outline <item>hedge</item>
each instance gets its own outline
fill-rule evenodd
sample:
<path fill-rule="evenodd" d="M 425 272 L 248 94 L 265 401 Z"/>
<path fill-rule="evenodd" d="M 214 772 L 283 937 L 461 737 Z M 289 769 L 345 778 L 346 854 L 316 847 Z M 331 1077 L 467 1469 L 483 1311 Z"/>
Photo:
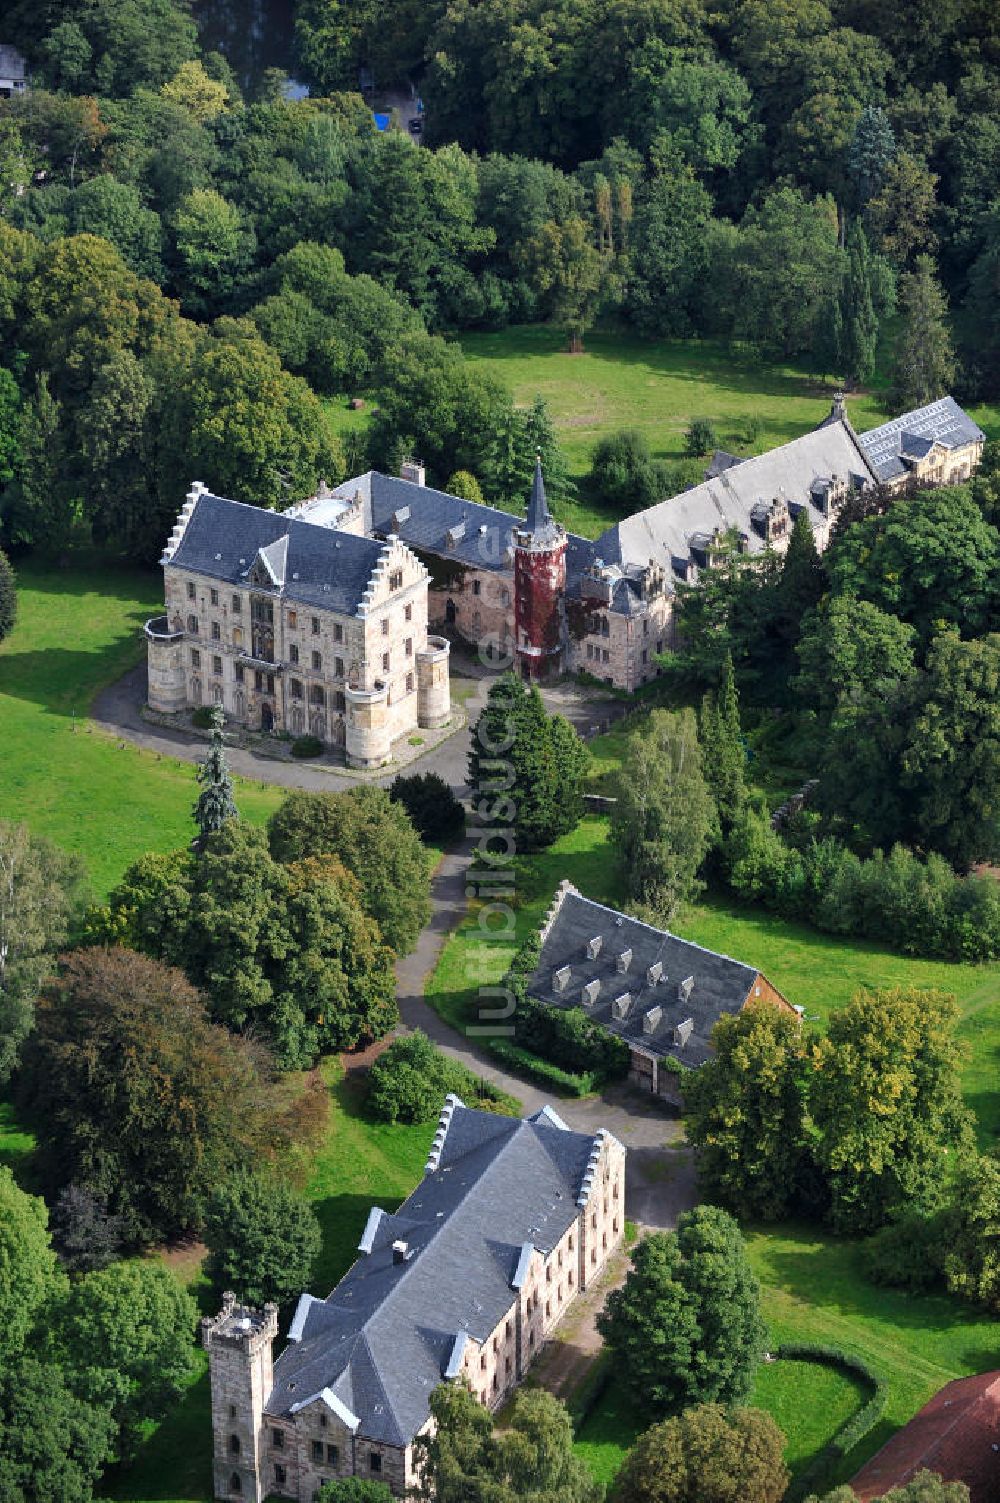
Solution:
<path fill-rule="evenodd" d="M 784 1503 L 796 1503 L 824 1483 L 831 1472 L 872 1430 L 882 1417 L 888 1400 L 888 1383 L 861 1358 L 840 1348 L 804 1343 L 786 1343 L 775 1350 L 774 1357 L 778 1360 L 802 1360 L 819 1362 L 840 1368 L 869 1385 L 873 1391 L 871 1396 L 816 1455 L 808 1466 L 794 1479 L 785 1496 Z"/>
<path fill-rule="evenodd" d="M 579 1098 L 593 1093 L 600 1083 L 592 1073 L 574 1074 L 532 1054 L 509 1040 L 498 1039 L 487 1041 L 486 1048 L 501 1063 L 530 1079 L 553 1088 L 565 1095 Z"/>

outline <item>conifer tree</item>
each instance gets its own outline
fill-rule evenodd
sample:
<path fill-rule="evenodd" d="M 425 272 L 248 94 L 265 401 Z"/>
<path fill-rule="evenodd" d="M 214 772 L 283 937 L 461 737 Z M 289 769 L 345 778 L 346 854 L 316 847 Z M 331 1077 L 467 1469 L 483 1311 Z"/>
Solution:
<path fill-rule="evenodd" d="M 699 719 L 699 739 L 701 744 L 704 777 L 716 803 L 723 836 L 727 834 L 746 800 L 745 766 L 746 756 L 742 739 L 738 696 L 731 654 L 727 652 L 718 691 L 707 691 L 703 699 Z"/>
<path fill-rule="evenodd" d="M 878 332 L 878 320 L 874 310 L 871 280 L 871 261 L 867 238 L 859 222 L 854 223 L 848 237 L 848 266 L 841 294 L 842 339 L 841 364 L 844 374 L 851 383 L 860 384 L 870 379 L 874 370 Z"/>
<path fill-rule="evenodd" d="M 546 405 L 541 395 L 537 393 L 531 407 L 524 415 L 525 432 L 530 463 L 529 470 L 533 475 L 535 458 L 540 458 L 545 480 L 546 494 L 549 501 L 557 504 L 563 500 L 570 499 L 576 494 L 576 487 L 569 475 L 567 463 Z"/>
<path fill-rule="evenodd" d="M 9 635 L 15 623 L 17 611 L 16 578 L 12 567 L 4 552 L 0 549 L 0 643 Z"/>
<path fill-rule="evenodd" d="M 895 134 L 886 112 L 881 107 L 869 105 L 863 109 L 858 119 L 848 155 L 848 171 L 853 184 L 858 207 L 862 209 L 881 189 L 889 166 L 896 152 Z"/>
<path fill-rule="evenodd" d="M 196 776 L 203 789 L 192 812 L 202 839 L 221 828 L 227 820 L 239 818 L 224 749 L 222 730 L 224 723 L 224 713 L 218 705 L 212 710 L 212 738 L 207 756 L 199 766 Z"/>
<path fill-rule="evenodd" d="M 956 364 L 951 336 L 947 323 L 947 300 L 935 276 L 934 261 L 929 255 L 922 255 L 917 258 L 914 271 L 900 278 L 899 302 L 903 325 L 896 346 L 891 400 L 895 411 L 900 412 L 926 404 L 945 395 L 956 374 Z"/>

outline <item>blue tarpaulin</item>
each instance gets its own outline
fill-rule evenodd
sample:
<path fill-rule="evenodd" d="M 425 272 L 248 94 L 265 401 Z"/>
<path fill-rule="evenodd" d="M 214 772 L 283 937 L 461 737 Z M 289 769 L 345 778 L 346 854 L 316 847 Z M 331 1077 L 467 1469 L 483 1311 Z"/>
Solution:
<path fill-rule="evenodd" d="M 373 112 L 377 129 L 383 132 L 388 130 L 391 117 L 390 113 Z"/>

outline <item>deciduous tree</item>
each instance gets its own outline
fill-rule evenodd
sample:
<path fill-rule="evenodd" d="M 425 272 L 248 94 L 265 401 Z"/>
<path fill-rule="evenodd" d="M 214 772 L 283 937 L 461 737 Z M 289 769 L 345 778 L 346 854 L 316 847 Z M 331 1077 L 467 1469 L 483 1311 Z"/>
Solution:
<path fill-rule="evenodd" d="M 766 1331 L 761 1318 L 759 1287 L 750 1267 L 738 1224 L 723 1210 L 705 1205 L 680 1215 L 676 1232 L 651 1233 L 640 1242 L 633 1255 L 633 1266 L 623 1286 L 611 1292 L 597 1324 L 614 1358 L 619 1379 L 639 1408 L 654 1415 L 699 1403 L 742 1404 L 749 1396 L 756 1366 L 763 1354 Z"/>
<path fill-rule="evenodd" d="M 403 807 L 379 787 L 365 786 L 338 794 L 291 793 L 267 824 L 270 850 L 276 861 L 287 863 L 311 856 L 336 856 L 360 882 L 360 900 L 366 912 L 377 921 L 384 940 L 399 954 L 409 953 L 430 916 L 428 863 L 420 839 Z"/>
<path fill-rule="evenodd" d="M 704 776 L 694 713 L 687 709 L 675 712 L 657 709 L 651 713 L 648 724 L 629 733 L 616 786 L 617 800 L 612 810 L 610 838 L 619 858 L 623 880 L 630 895 L 649 907 L 663 920 L 668 920 L 680 904 L 693 898 L 700 889 L 698 873 L 718 830 L 716 809 Z"/>
<path fill-rule="evenodd" d="M 688 1139 L 699 1151 L 699 1173 L 710 1195 L 736 1214 L 756 1219 L 779 1219 L 793 1207 L 800 1184 L 807 1139 L 805 1121 L 805 1048 L 800 1021 L 792 1014 L 763 1003 L 732 1017 L 723 1016 L 712 1030 L 713 1056 L 685 1079 L 684 1094 Z"/>
<path fill-rule="evenodd" d="M 0 1081 L 5 1081 L 16 1066 L 21 1046 L 32 1028 L 36 997 L 41 983 L 80 912 L 85 872 L 79 858 L 65 854 L 45 839 L 31 834 L 26 826 L 0 821 Z"/>
<path fill-rule="evenodd" d="M 110 1412 L 118 1429 L 117 1454 L 129 1456 L 139 1444 L 146 1422 L 161 1418 L 182 1394 L 194 1371 L 193 1336 L 198 1313 L 194 1301 L 162 1263 L 146 1260 L 121 1262 L 88 1274 L 71 1285 L 64 1299 L 51 1313 L 48 1342 L 50 1352 L 82 1400 Z"/>
<path fill-rule="evenodd" d="M 786 1439 L 769 1414 L 751 1407 L 727 1411 L 719 1404 L 700 1404 L 654 1426 L 640 1437 L 626 1457 L 615 1484 L 616 1503 L 781 1503 L 790 1475 L 782 1457 Z"/>
<path fill-rule="evenodd" d="M 313 1208 L 305 1198 L 274 1177 L 242 1168 L 212 1193 L 206 1208 L 204 1237 L 210 1253 L 207 1269 L 217 1291 L 232 1290 L 241 1301 L 260 1307 L 267 1301 L 283 1304 L 309 1287 L 321 1244 L 320 1228 Z"/>
<path fill-rule="evenodd" d="M 809 1100 L 811 1116 L 820 1134 L 815 1152 L 831 1187 L 833 1224 L 842 1231 L 873 1231 L 903 1207 L 932 1203 L 939 1193 L 949 1153 L 969 1145 L 970 1117 L 962 1102 L 959 1071 L 962 1053 L 954 1035 L 958 1014 L 954 998 L 942 992 L 898 989 L 860 993 L 831 1016 L 826 1036 L 811 1047 Z"/>
<path fill-rule="evenodd" d="M 123 1221 L 125 1236 L 134 1245 L 186 1232 L 199 1225 L 204 1201 L 211 1188 L 248 1154 L 259 1153 L 276 1134 L 277 1113 L 259 1050 L 208 1021 L 203 1002 L 181 973 L 131 951 L 92 949 L 75 952 L 64 959 L 59 976 L 43 998 L 20 1079 L 20 1100 L 40 1139 L 44 1177 L 53 1188 L 71 1182 L 93 1189 Z M 51 1080 L 60 1080 L 59 1096 L 52 1097 Z"/>
<path fill-rule="evenodd" d="M 8 1167 L 0 1165 L 0 1355 L 5 1363 L 10 1362 L 24 1346 L 43 1310 L 59 1292 L 63 1277 L 59 1274 L 56 1256 L 50 1245 L 47 1213 L 44 1201 L 21 1190 Z"/>

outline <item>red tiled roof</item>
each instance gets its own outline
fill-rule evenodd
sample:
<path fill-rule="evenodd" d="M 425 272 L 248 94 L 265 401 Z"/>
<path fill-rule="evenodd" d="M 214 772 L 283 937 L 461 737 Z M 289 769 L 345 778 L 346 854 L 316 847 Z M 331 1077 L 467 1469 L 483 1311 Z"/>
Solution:
<path fill-rule="evenodd" d="M 940 1474 L 945 1481 L 963 1481 L 969 1486 L 971 1503 L 995 1503 L 1000 1496 L 1000 1370 L 949 1383 L 859 1471 L 850 1484 L 862 1503 L 881 1498 L 891 1488 L 903 1485 L 924 1468 Z"/>

